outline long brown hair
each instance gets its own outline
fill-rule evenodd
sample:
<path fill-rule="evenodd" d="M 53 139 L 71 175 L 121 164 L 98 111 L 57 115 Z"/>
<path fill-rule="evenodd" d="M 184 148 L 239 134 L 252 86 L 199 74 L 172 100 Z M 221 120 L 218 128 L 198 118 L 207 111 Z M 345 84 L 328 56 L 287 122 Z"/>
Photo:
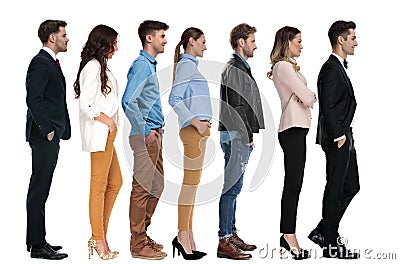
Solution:
<path fill-rule="evenodd" d="M 100 73 L 101 87 L 101 93 L 105 96 L 111 92 L 111 88 L 107 85 L 108 79 L 106 72 L 108 70 L 107 65 L 108 58 L 108 54 L 114 52 L 114 44 L 117 38 L 118 34 L 114 29 L 108 26 L 104 25 L 98 25 L 94 27 L 90 33 L 81 53 L 81 60 L 76 80 L 73 86 L 75 93 L 75 98 L 79 98 L 81 93 L 79 79 L 81 71 L 90 60 L 95 59 L 100 63 L 101 69 Z"/>
<path fill-rule="evenodd" d="M 182 34 L 180 42 L 178 43 L 175 49 L 174 60 L 173 77 L 173 81 L 175 80 L 176 70 L 176 65 L 180 59 L 180 47 L 183 46 L 183 48 L 185 51 L 190 38 L 192 38 L 195 40 L 199 39 L 204 33 L 199 29 L 194 27 L 190 27 L 186 29 Z"/>
<path fill-rule="evenodd" d="M 267 77 L 272 80 L 272 70 L 276 63 L 280 61 L 286 61 L 292 64 L 296 72 L 300 71 L 300 67 L 294 61 L 290 60 L 288 50 L 289 52 L 289 42 L 295 38 L 297 34 L 302 32 L 296 28 L 288 26 L 285 26 L 278 30 L 275 35 L 275 39 L 274 43 L 273 48 L 270 55 L 271 65 L 271 71 L 267 72 Z"/>

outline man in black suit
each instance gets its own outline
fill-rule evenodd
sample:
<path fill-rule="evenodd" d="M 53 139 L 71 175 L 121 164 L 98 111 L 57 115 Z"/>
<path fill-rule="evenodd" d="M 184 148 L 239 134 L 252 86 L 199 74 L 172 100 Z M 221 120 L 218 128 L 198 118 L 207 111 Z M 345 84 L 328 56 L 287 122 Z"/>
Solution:
<path fill-rule="evenodd" d="M 71 134 L 70 120 L 66 103 L 66 82 L 56 55 L 67 50 L 67 39 L 65 28 L 67 24 L 65 21 L 53 20 L 46 20 L 39 26 L 38 35 L 44 47 L 39 52 L 31 61 L 26 75 L 27 105 L 26 139 L 32 150 L 32 172 L 27 197 L 27 235 L 26 240 L 27 250 L 31 252 L 31 258 L 58 259 L 67 258 L 67 254 L 58 252 L 62 246 L 53 246 L 46 242 L 45 217 L 45 204 L 48 197 L 52 180 L 58 157 L 60 139 L 69 139 Z"/>
<path fill-rule="evenodd" d="M 356 108 L 356 101 L 353 88 L 347 73 L 347 63 L 346 59 L 348 55 L 354 55 L 354 50 L 357 45 L 355 30 L 356 26 L 353 21 L 335 21 L 329 29 L 328 34 L 332 48 L 332 53 L 327 61 L 323 64 L 318 77 L 318 83 L 319 113 L 316 143 L 321 145 L 326 157 L 326 183 L 323 200 L 322 219 L 316 228 L 310 233 L 309 238 L 323 248 L 323 257 L 349 259 L 359 258 L 359 254 L 352 252 L 346 248 L 338 233 L 339 223 L 350 202 L 360 189 L 358 169 L 352 130 L 353 119 Z"/>

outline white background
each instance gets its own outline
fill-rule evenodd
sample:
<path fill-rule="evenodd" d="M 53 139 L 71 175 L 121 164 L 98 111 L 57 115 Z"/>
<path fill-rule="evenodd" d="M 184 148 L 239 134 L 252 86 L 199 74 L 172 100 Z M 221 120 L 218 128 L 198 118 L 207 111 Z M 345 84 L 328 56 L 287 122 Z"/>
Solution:
<path fill-rule="evenodd" d="M 127 70 L 141 48 L 137 32 L 138 25 L 145 19 L 165 21 L 171 27 L 166 33 L 167 43 L 165 53 L 158 56 L 158 71 L 171 66 L 175 47 L 184 29 L 190 26 L 200 27 L 206 35 L 208 49 L 202 59 L 225 64 L 232 52 L 228 39 L 230 30 L 242 21 L 257 27 L 255 56 L 248 61 L 262 94 L 267 100 L 275 122 L 266 126 L 275 134 L 280 115 L 279 98 L 272 82 L 265 77 L 270 68 L 269 57 L 276 30 L 287 25 L 299 28 L 302 32 L 304 50 L 298 62 L 311 90 L 316 91 L 316 79 L 320 68 L 331 52 L 327 31 L 333 22 L 339 19 L 356 21 L 358 46 L 349 61 L 349 72 L 358 102 L 354 130 L 354 134 L 358 156 L 361 190 L 351 204 L 341 223 L 339 232 L 349 240 L 348 248 L 359 248 L 362 252 L 362 260 L 377 257 L 376 253 L 396 253 L 400 259 L 398 244 L 398 187 L 400 183 L 398 169 L 398 106 L 399 99 L 397 46 L 400 40 L 398 32 L 399 21 L 394 2 L 389 0 L 373 1 L 262 1 L 137 1 L 23 1 L 15 0 L 3 5 L 0 18 L 2 62 L 0 71 L 3 95 L 0 100 L 2 167 L 0 234 L 0 262 L 5 263 L 33 263 L 25 249 L 26 214 L 25 201 L 31 170 L 30 147 L 25 141 L 25 76 L 29 62 L 42 46 L 36 34 L 39 24 L 46 19 L 61 19 L 68 22 L 67 33 L 70 40 L 67 53 L 58 54 L 67 83 L 68 104 L 72 127 L 72 139 L 62 142 L 59 159 L 46 209 L 47 240 L 53 244 L 61 244 L 69 257 L 63 263 L 81 263 L 87 259 L 87 241 L 91 234 L 88 215 L 88 201 L 90 168 L 89 154 L 81 151 L 77 102 L 73 97 L 72 85 L 76 77 L 82 48 L 91 29 L 98 24 L 110 25 L 120 33 L 119 50 L 108 64 L 119 83 L 121 97 L 125 87 Z M 240 236 L 260 249 L 269 245 L 269 254 L 264 260 L 255 252 L 250 262 L 278 261 L 279 238 L 280 200 L 283 183 L 283 156 L 280 146 L 276 143 L 273 163 L 263 183 L 255 191 L 249 191 L 249 184 L 254 170 L 260 161 L 259 156 L 263 145 L 260 137 L 255 137 L 256 150 L 251 157 L 245 177 L 245 185 L 238 199 L 237 220 Z M 308 135 L 308 151 L 304 182 L 298 209 L 297 236 L 302 247 L 312 249 L 319 257 L 323 253 L 306 237 L 320 220 L 322 199 L 325 180 L 325 158 L 320 146 L 314 144 L 318 106 L 312 110 L 312 126 Z M 116 263 L 146 262 L 130 258 L 129 247 L 130 237 L 128 211 L 132 177 L 124 153 L 123 122 L 121 122 L 120 132 L 115 143 L 120 160 L 124 182 L 111 217 L 108 238 L 111 248 L 121 251 Z M 195 207 L 194 230 L 198 249 L 208 252 L 208 256 L 198 262 L 216 261 L 218 221 L 218 199 Z M 171 242 L 177 232 L 177 206 L 162 200 L 158 206 L 149 231 L 150 236 L 164 245 L 168 256 L 163 262 L 172 261 Z M 202 182 L 207 182 L 221 174 L 223 166 L 222 153 L 218 145 L 219 134 L 214 122 L 209 145 L 215 147 L 215 157 L 204 171 Z M 165 176 L 168 181 L 180 183 L 183 173 L 165 158 Z M 171 109 L 163 98 L 164 115 L 170 115 Z M 336 260 L 317 259 L 307 261 L 328 263 Z M 213 86 L 212 94 L 218 95 L 218 86 Z M 366 249 L 373 250 L 370 255 L 363 254 Z M 273 258 L 270 251 L 276 247 Z M 95 255 L 93 261 L 100 262 Z M 173 261 L 184 261 L 181 257 Z M 377 260 L 372 263 L 385 263 Z"/>

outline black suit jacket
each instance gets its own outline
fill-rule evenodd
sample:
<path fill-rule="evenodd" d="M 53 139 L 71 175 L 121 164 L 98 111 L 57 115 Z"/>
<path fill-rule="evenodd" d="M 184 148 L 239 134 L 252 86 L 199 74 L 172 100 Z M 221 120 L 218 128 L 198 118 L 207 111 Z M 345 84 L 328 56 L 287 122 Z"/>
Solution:
<path fill-rule="evenodd" d="M 66 84 L 64 76 L 60 68 L 49 53 L 42 49 L 31 61 L 27 72 L 26 81 L 26 87 L 27 93 L 26 102 L 28 107 L 26 125 L 26 139 L 28 142 L 33 122 L 37 125 L 41 134 L 45 136 L 53 130 L 56 136 L 62 139 L 69 139 L 71 135 L 71 129 L 69 116 L 66 101 Z"/>
<path fill-rule="evenodd" d="M 327 144 L 334 143 L 334 139 L 339 138 L 349 131 L 351 123 L 353 119 L 357 104 L 355 99 L 353 87 L 342 65 L 336 56 L 330 55 L 329 59 L 322 66 L 317 81 L 319 105 L 319 112 L 316 143 L 319 144 Z"/>

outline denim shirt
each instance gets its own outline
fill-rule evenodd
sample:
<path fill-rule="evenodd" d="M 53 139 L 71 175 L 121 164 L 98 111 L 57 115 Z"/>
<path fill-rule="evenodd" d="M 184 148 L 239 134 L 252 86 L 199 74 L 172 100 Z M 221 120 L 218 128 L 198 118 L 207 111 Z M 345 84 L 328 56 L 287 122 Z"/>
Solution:
<path fill-rule="evenodd" d="M 210 120 L 212 117 L 212 111 L 208 83 L 207 81 L 197 68 L 199 63 L 197 59 L 191 55 L 182 53 L 181 58 L 176 67 L 176 75 L 171 92 L 169 96 L 169 103 L 177 114 L 179 125 L 182 128 L 189 126 L 192 119 L 196 118 L 200 120 Z"/>
<path fill-rule="evenodd" d="M 246 68 L 250 69 L 250 65 L 248 63 L 238 52 L 234 52 L 233 54 L 239 57 L 243 62 L 246 67 Z"/>
<path fill-rule="evenodd" d="M 159 85 L 156 73 L 156 61 L 150 54 L 143 50 L 141 50 L 139 55 L 132 64 L 128 72 L 127 79 L 128 77 L 126 88 L 122 98 L 122 107 L 131 125 L 131 129 L 130 136 L 137 135 L 147 136 L 151 131 L 153 129 L 159 128 L 164 126 L 164 117 L 162 111 L 159 88 Z"/>

